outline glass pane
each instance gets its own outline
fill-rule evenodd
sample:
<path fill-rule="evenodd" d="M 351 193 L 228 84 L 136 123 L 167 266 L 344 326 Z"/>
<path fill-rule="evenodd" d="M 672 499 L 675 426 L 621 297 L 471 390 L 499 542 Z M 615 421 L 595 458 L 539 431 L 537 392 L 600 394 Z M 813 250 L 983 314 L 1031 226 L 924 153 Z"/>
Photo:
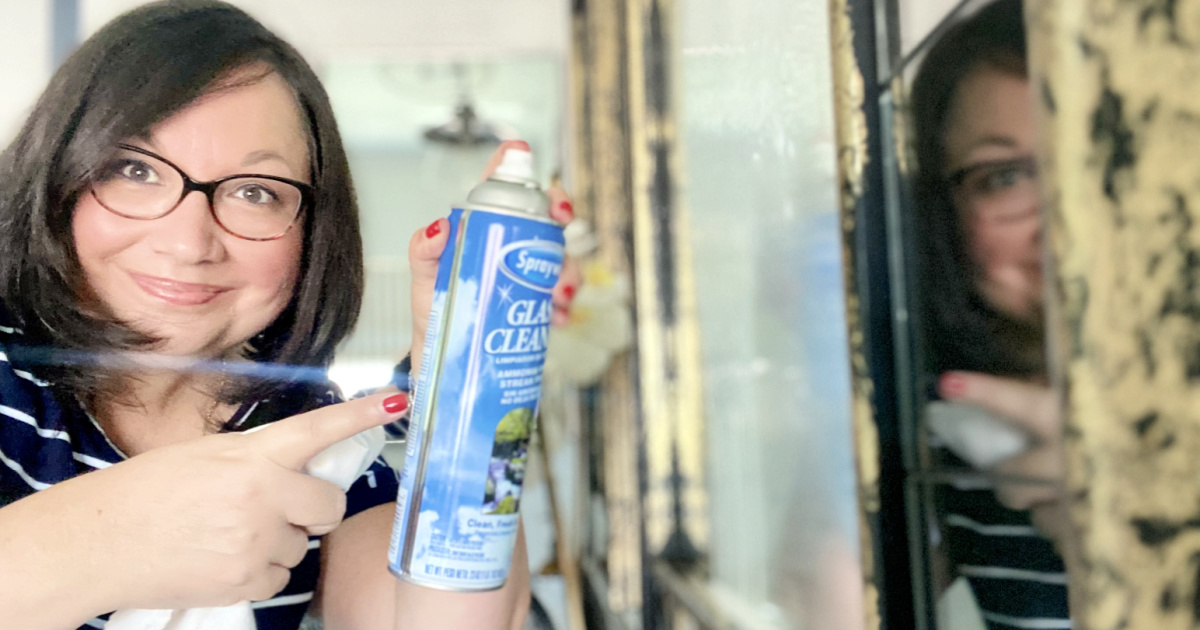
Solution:
<path fill-rule="evenodd" d="M 861 628 L 862 612 L 848 362 L 835 170 L 827 4 L 824 0 L 704 0 L 681 4 L 682 146 L 702 340 L 709 444 L 708 472 L 712 523 L 712 589 L 722 606 L 745 627 Z"/>

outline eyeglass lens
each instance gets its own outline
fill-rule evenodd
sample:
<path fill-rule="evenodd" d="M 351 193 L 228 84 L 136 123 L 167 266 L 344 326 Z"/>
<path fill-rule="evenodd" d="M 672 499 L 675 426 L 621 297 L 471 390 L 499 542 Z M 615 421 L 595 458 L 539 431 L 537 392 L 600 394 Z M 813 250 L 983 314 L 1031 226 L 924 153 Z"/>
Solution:
<path fill-rule="evenodd" d="M 968 206 L 986 216 L 998 218 L 1009 218 L 1026 215 L 1036 210 L 1038 192 L 1036 162 L 1031 158 L 1015 159 L 981 163 L 962 170 L 957 178 L 958 193 L 963 195 Z"/>

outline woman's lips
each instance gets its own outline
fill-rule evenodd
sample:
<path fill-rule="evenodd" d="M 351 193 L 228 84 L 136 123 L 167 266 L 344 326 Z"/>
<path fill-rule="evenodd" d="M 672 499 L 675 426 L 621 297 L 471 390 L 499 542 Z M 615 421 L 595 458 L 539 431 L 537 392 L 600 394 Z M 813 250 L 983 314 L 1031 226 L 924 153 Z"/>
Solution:
<path fill-rule="evenodd" d="M 132 273 L 131 277 L 142 290 L 152 296 L 172 304 L 185 306 L 202 305 L 214 299 L 223 292 L 230 290 L 230 287 L 182 282 L 163 278 Z"/>

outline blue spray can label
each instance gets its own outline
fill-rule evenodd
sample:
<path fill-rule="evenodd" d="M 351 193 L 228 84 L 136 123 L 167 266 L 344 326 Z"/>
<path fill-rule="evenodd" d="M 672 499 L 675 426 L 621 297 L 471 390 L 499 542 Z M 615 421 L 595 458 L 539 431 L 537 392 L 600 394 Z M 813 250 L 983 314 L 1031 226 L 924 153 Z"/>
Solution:
<path fill-rule="evenodd" d="M 417 378 L 405 463 L 401 474 L 394 527 L 389 550 L 389 568 L 395 575 L 417 584 L 458 591 L 499 589 L 507 578 L 519 523 L 518 513 L 528 445 L 533 433 L 553 305 L 550 297 L 563 263 L 563 230 L 548 217 L 548 201 L 532 181 L 529 152 L 510 149 L 496 175 L 473 189 L 464 208 L 451 210 L 449 242 L 441 257 L 420 373 Z"/>

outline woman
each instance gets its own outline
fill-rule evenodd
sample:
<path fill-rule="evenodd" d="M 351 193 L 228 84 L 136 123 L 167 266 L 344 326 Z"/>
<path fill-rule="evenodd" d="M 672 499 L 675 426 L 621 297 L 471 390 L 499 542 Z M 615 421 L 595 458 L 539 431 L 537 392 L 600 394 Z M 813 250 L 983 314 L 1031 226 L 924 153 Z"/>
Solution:
<path fill-rule="evenodd" d="M 942 399 L 980 405 L 1022 429 L 1033 439 L 1030 449 L 991 468 L 998 478 L 1061 479 L 1060 424 L 1056 399 L 1045 384 L 1042 307 L 1042 259 L 1035 150 L 1036 138 L 1020 0 L 999 0 L 951 28 L 930 50 L 913 82 L 912 103 L 919 171 L 916 175 L 914 231 L 918 239 L 918 266 L 930 370 L 939 375 L 938 392 Z M 946 549 L 959 574 L 968 577 L 986 620 L 992 628 L 1069 628 L 1065 571 L 1051 540 L 1062 540 L 1057 495 L 1050 484 L 1000 482 L 992 488 L 947 486 L 940 494 L 945 520 Z"/>
<path fill-rule="evenodd" d="M 329 102 L 315 75 L 296 51 L 238 9 L 218 2 L 190 1 L 147 5 L 117 19 L 89 40 L 59 69 L 22 130 L 0 160 L 0 504 L 0 601 L 6 628 L 102 627 L 105 614 L 117 609 L 209 607 L 254 599 L 258 628 L 296 628 L 309 606 L 331 628 L 518 627 L 530 598 L 522 538 L 505 587 L 482 595 L 441 592 L 398 581 L 386 571 L 386 552 L 394 510 L 396 474 L 378 462 L 347 491 L 298 472 L 322 448 L 365 429 L 396 420 L 407 404 L 395 391 L 337 404 L 338 394 L 322 377 L 336 346 L 353 327 L 363 291 L 362 253 L 349 170 Z M 410 241 L 414 302 L 413 369 L 418 370 L 437 257 L 446 243 L 447 223 L 440 218 Z M 557 190 L 556 219 L 569 220 L 570 204 Z M 565 309 L 572 286 L 559 286 L 554 302 Z M 251 435 L 239 431 L 268 423 L 273 425 Z"/>

